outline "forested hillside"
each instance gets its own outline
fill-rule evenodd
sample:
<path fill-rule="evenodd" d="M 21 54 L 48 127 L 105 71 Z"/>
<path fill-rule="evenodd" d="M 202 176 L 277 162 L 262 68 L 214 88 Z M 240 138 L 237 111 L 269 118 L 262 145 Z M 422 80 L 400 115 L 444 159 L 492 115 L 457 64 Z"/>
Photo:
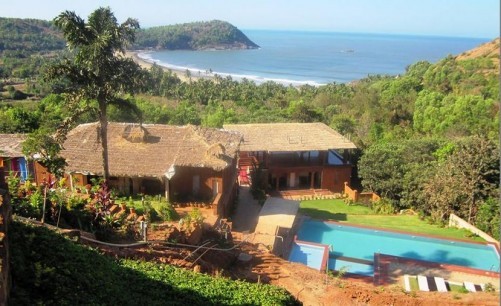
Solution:
<path fill-rule="evenodd" d="M 65 42 L 61 35 L 53 26 L 52 22 L 34 19 L 4 18 L 0 18 L 0 77 L 10 77 L 25 78 L 39 73 L 40 69 L 50 52 L 56 50 L 62 50 L 65 46 Z"/>
<path fill-rule="evenodd" d="M 30 52 L 37 51 L 60 50 L 64 48 L 65 42 L 60 32 L 54 28 L 52 23 L 47 21 L 34 19 L 4 18 L 0 17 L 0 52 L 11 51 Z"/>
<path fill-rule="evenodd" d="M 197 22 L 156 27 L 140 30 L 138 31 L 134 48 L 139 49 L 149 48 L 175 50 L 181 49 L 186 50 L 228 49 L 254 49 L 259 47 L 242 33 L 239 29 L 227 22 L 216 20 L 208 22 Z"/>

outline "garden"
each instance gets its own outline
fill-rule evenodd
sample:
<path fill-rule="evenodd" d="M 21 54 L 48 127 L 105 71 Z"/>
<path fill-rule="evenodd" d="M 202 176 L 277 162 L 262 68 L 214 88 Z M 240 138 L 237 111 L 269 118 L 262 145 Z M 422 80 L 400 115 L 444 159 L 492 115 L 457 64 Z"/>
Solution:
<path fill-rule="evenodd" d="M 150 230 L 164 230 L 175 227 L 176 240 L 180 242 L 192 241 L 196 243 L 201 237 L 194 241 L 189 237 L 195 232 L 200 232 L 205 218 L 202 212 L 206 209 L 202 207 L 189 207 L 189 209 L 178 208 L 179 212 L 164 198 L 160 196 L 138 195 L 134 197 L 121 197 L 100 180 L 92 180 L 92 184 L 88 184 L 78 192 L 72 192 L 66 187 L 64 178 L 56 182 L 48 182 L 37 187 L 29 181 L 21 182 L 20 178 L 10 174 L 7 178 L 10 193 L 13 213 L 18 216 L 34 219 L 60 228 L 77 229 L 93 234 L 99 240 L 108 242 L 125 243 L 143 239 L 139 229 L 141 221 L 145 221 Z M 168 240 L 170 238 L 163 235 L 162 239 Z"/>

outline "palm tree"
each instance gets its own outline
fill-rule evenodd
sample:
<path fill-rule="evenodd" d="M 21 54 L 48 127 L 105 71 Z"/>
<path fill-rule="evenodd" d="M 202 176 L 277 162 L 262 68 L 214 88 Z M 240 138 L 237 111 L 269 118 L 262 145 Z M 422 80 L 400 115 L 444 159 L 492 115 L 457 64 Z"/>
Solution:
<path fill-rule="evenodd" d="M 145 73 L 132 59 L 124 57 L 126 46 L 135 40 L 135 32 L 139 27 L 138 21 L 130 18 L 120 25 L 109 7 L 96 9 L 89 17 L 87 23 L 73 12 L 69 11 L 63 12 L 54 19 L 55 24 L 62 32 L 67 41 L 67 46 L 72 56 L 61 61 L 49 67 L 45 76 L 47 80 L 60 81 L 66 86 L 63 90 L 66 104 L 73 114 L 65 120 L 58 130 L 58 141 L 63 142 L 68 130 L 78 117 L 85 113 L 92 112 L 97 113 L 99 119 L 103 161 L 103 176 L 106 182 L 109 176 L 107 133 L 108 118 L 107 113 L 107 106 L 113 104 L 134 108 L 133 104 L 124 99 L 120 98 L 123 94 L 136 92 L 146 80 Z"/>

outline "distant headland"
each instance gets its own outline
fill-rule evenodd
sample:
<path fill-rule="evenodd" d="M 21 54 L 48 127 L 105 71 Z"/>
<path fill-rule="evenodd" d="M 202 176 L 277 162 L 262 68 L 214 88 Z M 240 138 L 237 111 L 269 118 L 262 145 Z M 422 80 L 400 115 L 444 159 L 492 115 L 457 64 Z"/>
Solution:
<path fill-rule="evenodd" d="M 136 40 L 132 48 L 139 49 L 168 50 L 223 50 L 246 49 L 256 49 L 260 47 L 252 41 L 236 27 L 225 21 L 214 20 L 207 22 L 196 22 L 155 27 L 139 30 L 136 34 Z"/>

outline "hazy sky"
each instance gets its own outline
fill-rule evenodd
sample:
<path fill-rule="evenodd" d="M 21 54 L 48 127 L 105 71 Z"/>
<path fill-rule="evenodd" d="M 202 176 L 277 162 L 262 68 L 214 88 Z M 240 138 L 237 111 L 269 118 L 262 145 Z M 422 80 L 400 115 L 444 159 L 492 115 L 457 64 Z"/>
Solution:
<path fill-rule="evenodd" d="M 137 18 L 143 28 L 147 27 L 196 21 L 205 21 L 216 19 L 227 21 L 241 29 L 320 30 L 325 31 L 406 34 L 493 38 L 499 36 L 500 26 L 500 7 L 499 0 L 140 0 L 110 0 L 106 1 L 88 0 L 75 1 L 65 0 L 0 0 L 0 16 L 5 17 L 34 18 L 50 20 L 63 10 L 74 11 L 86 20 L 89 13 L 100 6 L 110 6 L 119 20 L 123 21 L 128 17 Z"/>

